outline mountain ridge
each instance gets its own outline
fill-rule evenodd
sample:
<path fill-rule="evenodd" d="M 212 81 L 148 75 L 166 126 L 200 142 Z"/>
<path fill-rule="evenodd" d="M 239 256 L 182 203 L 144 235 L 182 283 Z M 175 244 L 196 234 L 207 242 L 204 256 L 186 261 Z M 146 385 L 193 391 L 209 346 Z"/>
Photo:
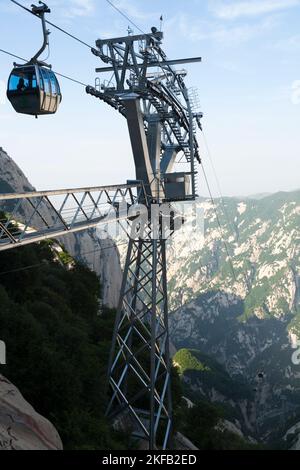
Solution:
<path fill-rule="evenodd" d="M 255 397 L 245 402 L 243 424 L 254 437 L 266 442 L 275 439 L 273 426 L 276 419 L 280 422 L 280 436 L 282 437 L 284 424 L 291 420 L 300 421 L 300 366 L 291 361 L 300 336 L 300 262 L 299 258 L 300 238 L 300 190 L 287 192 L 280 191 L 259 200 L 230 198 L 215 201 L 216 207 L 208 200 L 197 203 L 204 213 L 204 233 L 195 230 L 185 234 L 179 231 L 169 242 L 169 289 L 170 305 L 173 312 L 170 316 L 170 336 L 176 349 L 186 348 L 197 349 L 213 358 L 223 365 L 232 378 L 242 378 L 256 391 Z M 258 381 L 258 375 L 263 370 L 264 380 Z M 221 223 L 220 230 L 215 212 L 216 210 Z"/>

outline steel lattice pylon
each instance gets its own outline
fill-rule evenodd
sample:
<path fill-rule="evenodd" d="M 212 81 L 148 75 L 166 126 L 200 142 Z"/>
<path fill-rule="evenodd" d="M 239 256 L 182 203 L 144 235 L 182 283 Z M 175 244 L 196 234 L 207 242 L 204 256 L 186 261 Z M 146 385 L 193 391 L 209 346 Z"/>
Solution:
<path fill-rule="evenodd" d="M 130 238 L 124 270 L 123 283 L 116 321 L 109 367 L 109 383 L 112 393 L 107 412 L 112 417 L 122 414 L 133 435 L 147 441 L 151 450 L 157 444 L 165 449 L 169 444 L 171 434 L 172 416 L 168 319 L 166 264 L 166 241 L 161 238 L 155 241 L 149 237 L 134 239 Z"/>
<path fill-rule="evenodd" d="M 92 48 L 92 53 L 103 61 L 106 65 L 95 70 L 101 74 L 114 73 L 109 79 L 96 79 L 95 87 L 87 86 L 86 92 L 108 104 L 126 118 L 135 165 L 136 183 L 141 181 L 146 193 L 137 201 L 147 207 L 148 213 L 146 235 L 134 236 L 134 228 L 130 238 L 112 345 L 109 367 L 109 386 L 112 393 L 107 412 L 112 418 L 123 420 L 121 427 L 130 426 L 132 435 L 145 440 L 150 449 L 170 447 L 172 423 L 172 406 L 171 402 L 166 263 L 166 245 L 162 220 L 158 224 L 160 235 L 156 236 L 151 231 L 150 215 L 153 205 L 161 206 L 179 201 L 193 201 L 197 196 L 196 181 L 196 164 L 201 162 L 196 134 L 197 127 L 201 128 L 200 120 L 203 115 L 195 109 L 195 100 L 184 83 L 185 69 L 176 70 L 171 66 L 202 61 L 200 57 L 174 60 L 169 60 L 161 47 L 163 33 L 153 26 L 150 33 L 96 40 L 96 49 Z"/>

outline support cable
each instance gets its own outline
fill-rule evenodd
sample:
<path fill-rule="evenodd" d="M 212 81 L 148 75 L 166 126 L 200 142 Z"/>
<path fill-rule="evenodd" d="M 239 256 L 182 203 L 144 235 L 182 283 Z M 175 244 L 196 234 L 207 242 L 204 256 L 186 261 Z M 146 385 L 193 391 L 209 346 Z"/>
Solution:
<path fill-rule="evenodd" d="M 230 218 L 227 210 L 222 192 L 220 183 L 215 166 L 213 160 L 206 136 L 203 129 L 202 130 L 203 139 L 206 149 L 207 153 L 211 166 L 214 176 L 219 194 L 223 210 L 223 212 L 228 223 L 232 231 L 232 234 L 238 238 L 238 233 L 233 224 L 231 219 Z"/>
<path fill-rule="evenodd" d="M 126 19 L 138 30 L 143 34 L 146 34 L 137 24 L 132 21 L 128 15 L 127 15 L 121 10 L 110 0 L 106 0 L 107 3 L 113 8 L 121 15 Z"/>
<path fill-rule="evenodd" d="M 220 195 L 221 204 L 223 209 L 223 213 L 228 224 L 231 230 L 232 234 L 238 242 L 239 238 L 239 234 L 237 229 L 234 225 L 228 213 L 224 200 L 220 184 L 215 167 L 210 149 L 207 140 L 206 135 L 202 129 L 203 138 L 204 142 L 207 152 L 217 185 L 218 191 Z M 248 286 L 248 273 L 244 269 L 241 273 L 245 282 Z M 205 174 L 205 178 L 208 185 L 208 180 Z M 204 174 L 205 172 L 204 168 L 202 163 L 203 170 Z M 209 190 L 211 198 L 212 198 L 211 191 Z M 231 261 L 232 268 L 233 268 L 232 259 Z M 215 204 L 215 212 L 217 210 Z M 235 276 L 234 275 L 236 281 L 236 274 Z"/>
<path fill-rule="evenodd" d="M 226 241 L 223 236 L 222 229 L 215 201 L 212 194 L 208 180 L 203 163 L 203 160 L 201 165 L 204 176 L 208 190 L 211 202 L 212 202 L 213 207 L 216 217 L 217 223 L 219 228 L 219 232 L 221 236 L 226 252 L 227 256 L 229 260 L 230 267 L 232 274 L 234 280 L 237 281 L 237 279 L 233 265 L 227 242 Z"/>
<path fill-rule="evenodd" d="M 64 74 L 54 71 L 53 71 L 55 74 L 59 76 L 69 80 L 73 82 L 81 85 L 85 87 L 88 85 L 83 82 L 78 80 Z M 28 60 L 21 57 L 8 51 L 1 49 L 0 48 L 0 52 L 1 52 L 14 58 L 16 58 L 25 62 L 28 62 Z"/>
<path fill-rule="evenodd" d="M 85 46 L 92 50 L 93 46 L 90 45 L 84 41 L 60 27 L 56 25 L 48 20 L 45 20 L 47 24 L 48 24 L 55 28 L 61 32 Z M 39 18 L 39 16 L 29 9 L 20 3 L 15 0 L 9 0 L 13 3 L 17 5 L 26 11 Z"/>

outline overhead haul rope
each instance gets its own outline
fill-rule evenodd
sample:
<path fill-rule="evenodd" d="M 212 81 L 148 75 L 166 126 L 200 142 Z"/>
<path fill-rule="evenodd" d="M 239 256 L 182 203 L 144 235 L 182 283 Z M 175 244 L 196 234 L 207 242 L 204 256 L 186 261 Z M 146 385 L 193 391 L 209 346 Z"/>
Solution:
<path fill-rule="evenodd" d="M 129 16 L 128 16 L 120 9 L 115 5 L 114 4 L 111 0 L 106 0 L 107 3 L 113 8 L 121 15 L 126 19 L 138 30 L 143 34 L 146 34 L 138 25 L 131 20 Z"/>
<path fill-rule="evenodd" d="M 233 235 L 238 236 L 238 234 L 230 217 L 227 210 L 222 192 L 220 183 L 216 170 L 213 160 L 212 156 L 208 143 L 204 130 L 202 128 L 202 132 L 204 144 L 206 148 L 207 153 L 210 163 L 213 172 L 217 187 L 219 193 L 222 206 L 224 215 L 232 231 Z"/>
<path fill-rule="evenodd" d="M 219 217 L 215 201 L 213 197 L 206 172 L 203 163 L 203 161 L 201 165 L 204 176 L 204 177 L 208 190 L 210 198 L 216 218 L 219 229 L 219 232 L 221 236 L 225 249 L 229 262 L 230 267 L 232 274 L 234 280 L 237 281 L 237 279 L 233 265 L 231 256 L 229 252 L 228 244 L 223 236 L 222 227 Z"/>
<path fill-rule="evenodd" d="M 48 24 L 55 28 L 86 47 L 90 48 L 90 50 L 95 48 L 89 44 L 81 39 L 74 35 L 57 25 L 53 23 L 48 20 L 45 20 L 47 24 Z M 138 29 L 141 33 L 146 34 L 140 27 L 136 24 L 124 13 L 115 5 L 109 0 L 106 0 L 109 5 L 113 8 L 129 21 L 134 27 Z M 10 0 L 10 1 L 23 9 L 34 16 L 38 17 L 38 15 L 33 12 L 22 4 L 15 0 Z M 67 76 L 54 71 L 57 75 L 70 80 L 86 87 L 87 85 L 82 82 Z M 27 62 L 26 60 L 20 57 L 10 54 L 14 57 Z M 1 52 L 7 53 L 7 52 L 0 49 Z M 112 78 L 111 78 L 109 82 L 110 83 Z"/>
<path fill-rule="evenodd" d="M 86 47 L 90 48 L 88 49 L 92 49 L 95 47 L 88 44 L 88 43 L 69 32 L 57 25 L 53 23 L 48 20 L 45 20 L 47 24 L 48 24 L 55 28 Z M 132 21 L 128 15 L 127 15 L 111 1 L 110 0 L 106 0 L 106 2 L 128 21 L 138 30 L 143 34 L 147 35 L 137 24 Z M 15 0 L 9 0 L 13 3 L 17 5 L 34 16 L 38 17 L 38 15 L 34 13 L 34 12 Z"/>
<path fill-rule="evenodd" d="M 53 23 L 48 20 L 45 20 L 47 24 L 48 24 L 67 35 L 68 36 L 90 49 L 94 48 L 93 47 L 84 41 L 60 27 Z M 26 11 L 39 18 L 40 17 L 36 14 L 34 12 L 15 0 L 9 0 L 13 3 L 24 9 Z"/>
<path fill-rule="evenodd" d="M 68 76 L 58 72 L 54 71 L 53 71 L 56 75 L 60 76 L 73 82 L 81 85 L 85 87 L 88 85 L 84 83 L 83 82 Z M 26 62 L 28 62 L 28 60 L 21 57 L 8 51 L 1 49 L 0 48 L 0 52 L 1 52 L 8 55 L 23 61 Z"/>
<path fill-rule="evenodd" d="M 233 235 L 236 236 L 238 235 L 234 226 L 230 218 L 225 204 L 216 170 L 213 161 L 211 153 L 204 133 L 203 132 L 203 137 L 207 152 L 216 181 L 219 193 L 220 193 L 221 204 L 223 209 L 223 213 L 231 230 Z M 237 281 L 237 279 L 233 265 L 232 259 L 229 253 L 228 245 L 223 236 L 222 231 L 221 225 L 217 210 L 217 207 L 211 191 L 206 173 L 202 161 L 202 168 L 204 176 L 208 189 L 211 201 L 213 205 L 221 235 L 224 243 L 227 255 L 230 261 L 230 268 L 233 274 L 235 281 Z M 247 286 L 248 286 L 248 274 L 244 269 L 241 273 Z"/>

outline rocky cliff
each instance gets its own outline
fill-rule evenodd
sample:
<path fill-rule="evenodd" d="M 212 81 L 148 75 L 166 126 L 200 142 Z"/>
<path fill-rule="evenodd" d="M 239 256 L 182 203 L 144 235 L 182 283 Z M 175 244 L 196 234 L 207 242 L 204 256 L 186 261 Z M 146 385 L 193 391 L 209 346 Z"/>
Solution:
<path fill-rule="evenodd" d="M 67 250 L 73 257 L 87 265 L 91 269 L 95 271 L 100 278 L 102 289 L 101 296 L 105 305 L 112 308 L 117 306 L 122 274 L 121 270 L 118 250 L 114 243 L 111 239 L 99 236 L 96 229 L 91 229 L 87 231 L 71 234 L 61 237 L 60 242 L 65 245 Z M 0 193 L 4 193 L 34 191 L 35 189 L 30 183 L 22 171 L 0 146 Z M 38 220 L 32 220 L 33 226 L 40 224 Z M 42 212 L 49 211 L 48 207 L 43 207 Z M 24 214 L 20 213 L 19 218 L 24 217 Z"/>
<path fill-rule="evenodd" d="M 175 309 L 209 290 L 221 290 L 245 300 L 245 317 L 254 316 L 264 318 L 270 314 L 278 318 L 297 308 L 300 296 L 300 281 L 299 277 L 300 261 L 300 190 L 289 193 L 279 193 L 259 199 L 248 199 L 226 198 L 223 202 L 217 199 L 216 210 L 210 201 L 203 200 L 198 203 L 198 209 L 203 210 L 204 222 L 204 234 L 200 227 L 179 231 L 170 241 L 169 258 L 170 306 Z"/>
<path fill-rule="evenodd" d="M 179 231 L 170 242 L 169 259 L 169 282 L 171 306 L 173 310 L 170 321 L 171 337 L 177 349 L 192 348 L 208 355 L 222 365 L 231 378 L 240 380 L 249 387 L 252 396 L 245 399 L 241 397 L 233 401 L 237 410 L 243 415 L 243 425 L 249 433 L 265 441 L 275 438 L 277 430 L 282 438 L 288 425 L 300 419 L 300 362 L 299 358 L 300 318 L 300 191 L 280 193 L 257 199 L 226 198 L 223 202 L 217 200 L 216 211 L 210 201 L 202 200 L 197 203 L 204 213 L 204 234 L 199 230 Z M 192 379 L 193 388 L 200 392 L 202 387 L 200 378 Z M 209 399 L 230 401 L 211 390 Z"/>
<path fill-rule="evenodd" d="M 8 380 L 2 375 L 0 375 L 0 450 L 62 450 L 62 443 L 57 431 L 51 423 L 36 412 L 33 408 L 23 397 L 17 388 Z"/>

